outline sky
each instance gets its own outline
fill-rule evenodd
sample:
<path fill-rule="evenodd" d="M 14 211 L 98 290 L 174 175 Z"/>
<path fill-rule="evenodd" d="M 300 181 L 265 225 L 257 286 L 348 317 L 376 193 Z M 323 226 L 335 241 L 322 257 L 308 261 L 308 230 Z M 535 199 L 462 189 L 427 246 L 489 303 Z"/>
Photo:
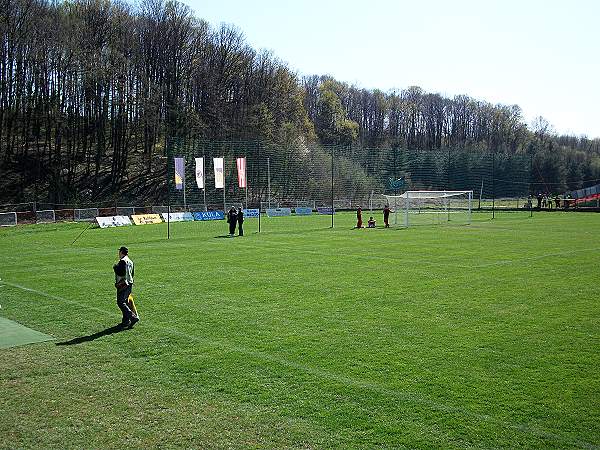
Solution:
<path fill-rule="evenodd" d="M 257 50 L 266 49 L 300 75 L 328 75 L 359 87 L 387 91 L 414 86 L 450 97 L 461 94 L 489 102 L 521 106 L 525 123 L 531 124 L 536 117 L 543 116 L 557 133 L 600 138 L 600 1 L 596 0 L 362 0 L 298 0 L 288 2 L 284 0 L 183 0 L 198 16 L 217 28 L 221 23 L 233 24 L 245 34 L 247 43 Z"/>

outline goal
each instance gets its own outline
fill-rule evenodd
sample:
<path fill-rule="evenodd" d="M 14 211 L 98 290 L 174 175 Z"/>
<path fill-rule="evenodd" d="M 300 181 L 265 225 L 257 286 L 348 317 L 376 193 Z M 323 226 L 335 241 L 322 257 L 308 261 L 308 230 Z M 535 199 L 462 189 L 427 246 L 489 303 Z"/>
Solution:
<path fill-rule="evenodd" d="M 384 195 L 392 213 L 390 220 L 392 224 L 405 226 L 424 225 L 449 223 L 458 224 L 471 224 L 471 219 L 473 191 L 407 191 L 400 195 Z"/>
<path fill-rule="evenodd" d="M 17 222 L 17 216 L 16 212 L 9 212 L 7 213 L 0 213 L 0 226 L 16 226 Z"/>
<path fill-rule="evenodd" d="M 52 223 L 56 221 L 56 217 L 55 212 L 54 210 L 39 210 L 37 211 L 36 212 L 36 222 L 39 223 Z"/>
<path fill-rule="evenodd" d="M 95 221 L 96 217 L 100 216 L 98 208 L 86 208 L 84 209 L 74 209 L 74 221 L 78 222 L 83 221 Z"/>

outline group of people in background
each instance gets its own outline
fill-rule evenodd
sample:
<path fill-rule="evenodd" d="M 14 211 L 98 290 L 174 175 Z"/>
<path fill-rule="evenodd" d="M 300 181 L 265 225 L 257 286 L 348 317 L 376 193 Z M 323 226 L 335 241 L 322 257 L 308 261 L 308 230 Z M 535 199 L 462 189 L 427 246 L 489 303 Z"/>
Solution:
<path fill-rule="evenodd" d="M 389 220 L 390 210 L 389 205 L 385 205 L 383 212 L 383 216 L 385 228 L 389 228 Z M 363 228 L 362 213 L 362 208 L 359 206 L 357 209 L 357 223 L 356 228 Z M 371 215 L 367 223 L 367 228 L 376 228 L 376 220 Z"/>
<path fill-rule="evenodd" d="M 238 232 L 238 236 L 243 236 L 243 228 L 244 216 L 243 209 L 241 205 L 238 211 L 233 205 L 227 213 L 227 222 L 229 225 L 229 236 L 234 237 L 237 224 Z"/>
<path fill-rule="evenodd" d="M 538 192 L 536 196 L 537 204 L 537 209 L 545 208 L 552 209 L 554 207 L 558 209 L 562 206 L 564 208 L 568 208 L 572 199 L 568 196 L 562 199 L 558 194 L 553 195 L 546 193 Z M 531 194 L 528 199 L 527 205 L 528 209 L 532 207 L 532 199 Z"/>

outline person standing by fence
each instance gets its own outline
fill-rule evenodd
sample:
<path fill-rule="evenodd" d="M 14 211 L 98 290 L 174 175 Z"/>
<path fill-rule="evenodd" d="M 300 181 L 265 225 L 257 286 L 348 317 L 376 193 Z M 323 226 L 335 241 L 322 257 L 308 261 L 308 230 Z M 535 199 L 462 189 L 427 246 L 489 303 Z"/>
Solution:
<path fill-rule="evenodd" d="M 363 227 L 362 216 L 362 210 L 360 206 L 359 206 L 357 210 L 357 223 L 356 228 L 361 228 Z"/>
<path fill-rule="evenodd" d="M 237 214 L 238 231 L 238 235 L 241 236 L 243 236 L 243 229 L 244 215 L 242 207 L 240 205 L 240 208 Z"/>

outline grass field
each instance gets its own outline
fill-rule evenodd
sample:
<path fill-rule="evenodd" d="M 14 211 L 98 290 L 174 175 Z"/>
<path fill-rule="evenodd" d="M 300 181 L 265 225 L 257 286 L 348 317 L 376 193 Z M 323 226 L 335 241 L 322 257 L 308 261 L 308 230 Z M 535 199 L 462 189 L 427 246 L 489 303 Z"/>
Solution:
<path fill-rule="evenodd" d="M 70 245 L 86 226 L 78 223 L 0 229 L 0 315 L 57 338 L 53 341 L 0 350 L 0 448 L 104 448 L 108 447 L 267 448 L 598 448 L 600 444 L 600 392 L 599 215 L 560 213 L 506 213 L 495 216 L 475 214 L 471 226 L 424 226 L 405 229 L 352 230 L 353 214 L 336 216 L 336 228 L 329 230 L 330 216 L 262 219 L 263 232 L 257 234 L 255 218 L 247 221 L 245 238 L 225 239 L 225 222 L 172 223 L 170 241 L 166 241 L 166 225 L 87 230 L 74 245 Z M 132 330 L 112 332 L 120 317 L 114 298 L 112 265 L 120 245 L 128 245 L 137 270 L 134 292 L 142 321 Z"/>

